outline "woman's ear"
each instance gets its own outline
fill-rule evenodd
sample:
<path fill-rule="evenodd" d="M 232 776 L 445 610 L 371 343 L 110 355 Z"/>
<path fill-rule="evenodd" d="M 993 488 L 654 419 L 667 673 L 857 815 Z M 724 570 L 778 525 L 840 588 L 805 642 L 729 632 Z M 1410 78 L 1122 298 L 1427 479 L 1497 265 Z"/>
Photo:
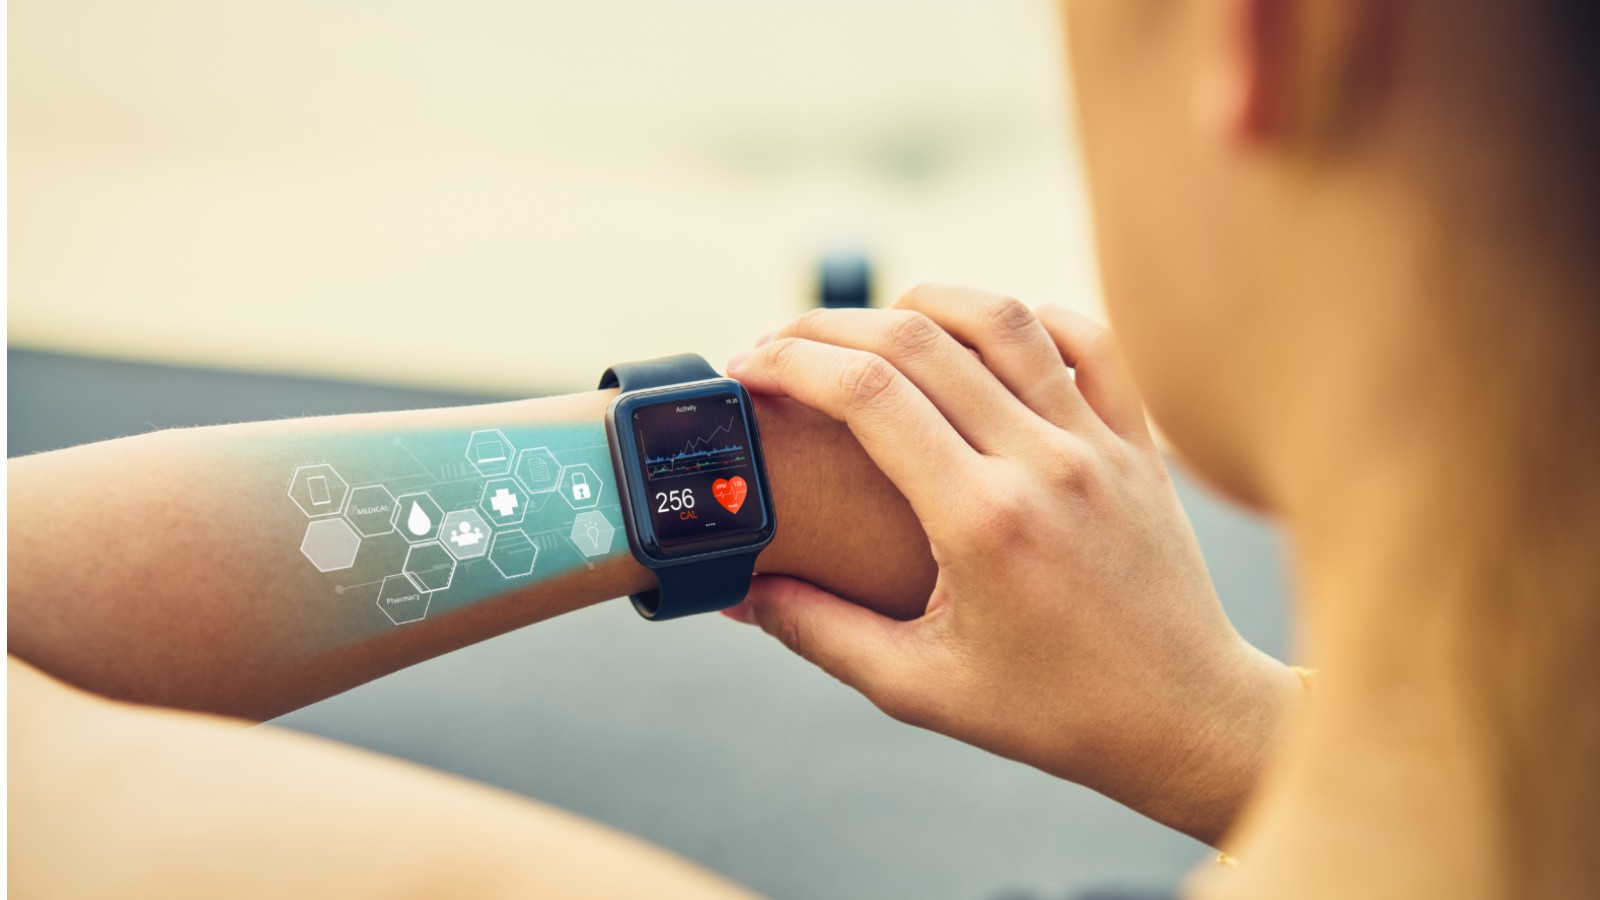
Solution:
<path fill-rule="evenodd" d="M 1318 144 L 1347 131 L 1374 104 L 1389 72 L 1399 7 L 1407 0 L 1211 0 L 1200 5 L 1204 8 L 1194 102 L 1196 123 L 1205 134 L 1236 148 L 1260 151 L 1287 144 Z"/>
<path fill-rule="evenodd" d="M 1203 4 L 1198 69 L 1194 102 L 1196 120 L 1203 133 L 1232 147 L 1254 148 L 1271 141 L 1280 120 L 1278 107 L 1284 102 L 1292 39 L 1289 22 L 1298 0 L 1216 0 Z"/>

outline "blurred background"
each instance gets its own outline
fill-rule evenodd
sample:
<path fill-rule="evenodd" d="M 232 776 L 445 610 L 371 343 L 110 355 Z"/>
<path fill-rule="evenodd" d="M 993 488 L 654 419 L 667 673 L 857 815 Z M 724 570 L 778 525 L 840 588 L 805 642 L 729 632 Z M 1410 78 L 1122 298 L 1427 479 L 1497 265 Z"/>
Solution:
<path fill-rule="evenodd" d="M 671 3 L 421 2 L 20 0 L 11 7 L 11 342 L 31 348 L 422 386 L 520 393 L 588 388 L 609 361 L 695 348 L 720 361 L 810 304 L 819 258 L 838 249 L 867 255 L 884 298 L 923 280 L 947 280 L 1092 309 L 1095 295 L 1084 211 L 1069 152 L 1060 31 L 1052 5 L 1041 0 L 902 2 L 681 0 Z"/>
<path fill-rule="evenodd" d="M 470 402 L 590 388 L 608 362 L 692 349 L 720 361 L 817 301 L 827 260 L 837 302 L 886 302 L 920 280 L 961 282 L 1098 313 L 1083 190 L 1076 177 L 1059 21 L 1046 0 L 646 2 L 281 2 L 21 0 L 10 5 L 8 456 L 170 426 Z M 610 603 L 449 655 L 301 711 L 277 722 L 447 769 L 575 810 L 652 839 L 776 897 L 1054 898 L 1170 885 L 1207 851 L 1085 790 L 894 722 L 758 635 L 713 617 L 673 625 L 671 635 L 641 626 L 626 604 Z M 1281 657 L 1284 643 L 1283 578 L 1275 535 L 1179 481 L 1227 607 L 1246 637 Z"/>

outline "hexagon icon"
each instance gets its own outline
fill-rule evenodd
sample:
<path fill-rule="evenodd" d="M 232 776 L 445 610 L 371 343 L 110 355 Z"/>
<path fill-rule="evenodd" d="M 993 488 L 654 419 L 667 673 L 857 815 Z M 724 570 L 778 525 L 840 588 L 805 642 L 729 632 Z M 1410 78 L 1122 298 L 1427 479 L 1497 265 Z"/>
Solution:
<path fill-rule="evenodd" d="M 485 556 L 492 531 L 488 523 L 476 509 L 454 510 L 445 515 L 440 533 L 440 539 L 449 553 L 459 560 L 473 559 Z"/>
<path fill-rule="evenodd" d="M 316 519 L 309 523 L 300 550 L 322 573 L 350 568 L 354 563 L 362 538 L 342 518 Z"/>
<path fill-rule="evenodd" d="M 456 564 L 455 558 L 437 540 L 410 546 L 401 570 L 422 592 L 431 592 L 448 588 L 452 582 Z"/>
<path fill-rule="evenodd" d="M 510 478 L 490 480 L 485 485 L 478 504 L 479 511 L 496 526 L 520 525 L 529 510 L 529 502 L 530 496 L 525 488 L 515 480 Z"/>
<path fill-rule="evenodd" d="M 491 541 L 487 556 L 490 562 L 503 577 L 508 579 L 527 576 L 532 573 L 538 556 L 538 548 L 521 529 L 496 532 Z"/>
<path fill-rule="evenodd" d="M 342 511 L 349 491 L 348 483 L 328 464 L 312 464 L 298 467 L 295 471 L 288 491 L 289 496 L 306 515 L 312 517 L 335 515 Z"/>
<path fill-rule="evenodd" d="M 376 602 L 378 606 L 395 625 L 399 625 L 422 620 L 425 616 L 430 602 L 430 594 L 422 591 L 404 574 L 385 576 Z"/>
<path fill-rule="evenodd" d="M 507 475 L 511 472 L 516 450 L 503 432 L 498 429 L 472 431 L 466 451 L 466 458 L 479 475 L 487 477 Z"/>
<path fill-rule="evenodd" d="M 563 467 L 547 447 L 538 447 L 519 451 L 514 473 L 518 481 L 532 494 L 536 495 L 554 491 L 561 483 Z"/>
<path fill-rule="evenodd" d="M 585 462 L 566 466 L 562 473 L 559 491 L 563 499 L 574 509 L 589 509 L 599 506 L 604 484 L 593 468 Z"/>
<path fill-rule="evenodd" d="M 364 537 L 377 537 L 390 533 L 394 528 L 396 501 L 392 494 L 382 485 L 368 485 L 352 488 L 344 518 Z"/>
<path fill-rule="evenodd" d="M 425 492 L 413 492 L 397 496 L 392 524 L 409 543 L 417 543 L 436 539 L 444 514 L 442 508 Z"/>
<path fill-rule="evenodd" d="M 587 511 L 576 515 L 570 534 L 571 539 L 585 557 L 595 557 L 609 552 L 615 535 L 615 528 L 600 511 Z"/>

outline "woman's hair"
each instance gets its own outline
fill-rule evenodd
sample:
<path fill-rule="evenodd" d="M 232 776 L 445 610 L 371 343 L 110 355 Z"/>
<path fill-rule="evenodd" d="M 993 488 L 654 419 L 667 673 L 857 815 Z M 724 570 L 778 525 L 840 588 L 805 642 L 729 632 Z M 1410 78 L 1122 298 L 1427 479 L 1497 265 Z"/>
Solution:
<path fill-rule="evenodd" d="M 1597 43 L 1600 39 L 1600 4 L 1593 0 L 1544 0 L 1545 17 L 1552 51 L 1550 55 L 1552 66 L 1565 89 L 1565 99 L 1572 103 L 1577 114 L 1574 123 L 1585 140 L 1600 140 L 1600 83 L 1600 54 L 1597 50 Z"/>
<path fill-rule="evenodd" d="M 1564 140 L 1570 141 L 1578 160 L 1600 160 L 1600 0 L 1544 0 L 1541 4 L 1547 51 L 1539 62 L 1549 75 L 1549 85 L 1563 121 L 1556 123 Z M 1591 204 L 1600 205 L 1600 172 L 1577 171 L 1568 173 Z M 1594 165 L 1581 165 L 1582 169 L 1593 170 Z M 1592 223 L 1600 216 L 1586 219 Z"/>

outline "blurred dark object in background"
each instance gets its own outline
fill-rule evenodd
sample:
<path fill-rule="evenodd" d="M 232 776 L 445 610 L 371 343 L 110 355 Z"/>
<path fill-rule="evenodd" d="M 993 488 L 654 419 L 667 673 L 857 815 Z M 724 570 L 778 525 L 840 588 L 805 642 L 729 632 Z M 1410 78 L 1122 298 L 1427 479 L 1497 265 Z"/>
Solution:
<path fill-rule="evenodd" d="M 818 305 L 825 308 L 865 308 L 871 306 L 872 294 L 872 275 L 870 262 L 863 253 L 856 252 L 834 252 L 824 256 L 820 262 L 818 281 Z"/>

